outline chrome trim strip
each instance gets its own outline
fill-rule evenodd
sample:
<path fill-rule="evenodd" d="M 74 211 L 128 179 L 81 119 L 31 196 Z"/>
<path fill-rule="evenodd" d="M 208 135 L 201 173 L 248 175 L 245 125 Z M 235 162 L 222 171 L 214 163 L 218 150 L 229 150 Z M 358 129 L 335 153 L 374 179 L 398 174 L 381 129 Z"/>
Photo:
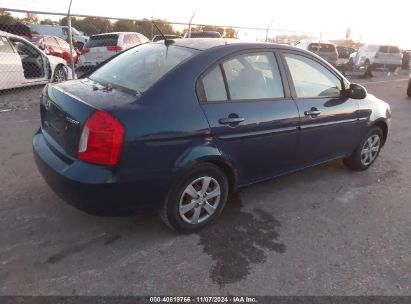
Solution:
<path fill-rule="evenodd" d="M 306 129 L 320 127 L 326 126 L 337 125 L 341 124 L 350 123 L 358 121 L 358 119 L 356 118 L 354 119 L 349 119 L 345 120 L 337 121 L 322 123 L 313 124 L 307 125 L 303 125 L 302 124 L 301 129 Z"/>

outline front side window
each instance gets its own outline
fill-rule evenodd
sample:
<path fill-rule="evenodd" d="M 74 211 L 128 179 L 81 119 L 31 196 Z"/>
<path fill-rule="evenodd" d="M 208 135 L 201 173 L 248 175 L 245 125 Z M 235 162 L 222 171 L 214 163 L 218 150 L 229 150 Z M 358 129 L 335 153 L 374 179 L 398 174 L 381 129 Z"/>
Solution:
<path fill-rule="evenodd" d="M 284 93 L 279 70 L 273 53 L 269 52 L 262 53 L 256 53 L 239 55 L 223 63 L 223 66 L 227 81 L 228 89 L 230 94 L 231 100 L 266 99 L 280 98 L 284 97 Z"/>
<path fill-rule="evenodd" d="M 297 97 L 302 98 L 329 97 L 340 97 L 342 87 L 341 80 L 325 67 L 315 61 L 303 56 L 292 54 L 285 54 L 285 59 L 291 74 L 292 81 L 294 85 Z"/>

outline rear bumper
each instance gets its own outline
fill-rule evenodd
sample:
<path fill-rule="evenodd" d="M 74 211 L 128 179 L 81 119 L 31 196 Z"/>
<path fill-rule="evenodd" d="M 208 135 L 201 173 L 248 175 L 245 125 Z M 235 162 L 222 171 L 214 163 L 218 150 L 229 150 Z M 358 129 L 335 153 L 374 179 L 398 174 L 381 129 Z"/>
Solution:
<path fill-rule="evenodd" d="M 54 192 L 67 203 L 85 212 L 96 215 L 109 216 L 128 215 L 136 212 L 140 210 L 156 210 L 165 199 L 168 187 L 167 181 L 160 176 L 148 176 L 144 174 L 144 177 L 140 180 L 121 182 L 114 172 L 116 170 L 102 166 L 97 166 L 85 163 L 77 160 L 71 161 L 54 148 L 47 142 L 40 129 L 34 136 L 32 142 L 34 155 L 36 164 L 41 174 L 47 183 Z"/>

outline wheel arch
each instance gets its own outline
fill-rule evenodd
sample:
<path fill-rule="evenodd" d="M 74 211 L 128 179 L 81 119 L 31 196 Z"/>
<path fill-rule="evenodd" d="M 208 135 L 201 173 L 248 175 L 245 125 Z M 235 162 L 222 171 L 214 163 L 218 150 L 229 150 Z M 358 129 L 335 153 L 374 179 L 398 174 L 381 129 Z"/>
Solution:
<path fill-rule="evenodd" d="M 375 126 L 380 128 L 382 130 L 383 134 L 383 145 L 385 144 L 388 134 L 388 125 L 385 119 L 382 118 L 377 120 L 371 125 L 371 127 Z"/>
<path fill-rule="evenodd" d="M 217 147 L 212 145 L 202 146 L 194 148 L 187 152 L 181 157 L 176 161 L 175 167 L 177 178 L 182 174 L 184 174 L 194 167 L 202 163 L 209 163 L 214 165 L 218 167 L 226 176 L 228 180 L 229 185 L 230 193 L 234 192 L 237 188 L 239 179 L 238 176 L 238 172 L 237 168 L 233 165 L 229 159 L 223 155 Z"/>

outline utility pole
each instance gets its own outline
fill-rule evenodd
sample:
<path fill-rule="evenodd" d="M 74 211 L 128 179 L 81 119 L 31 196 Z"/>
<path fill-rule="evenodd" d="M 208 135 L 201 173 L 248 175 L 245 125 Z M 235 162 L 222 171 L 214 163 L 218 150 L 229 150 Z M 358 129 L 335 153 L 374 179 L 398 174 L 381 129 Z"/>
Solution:
<path fill-rule="evenodd" d="M 72 78 L 75 79 L 74 63 L 73 54 L 73 44 L 72 35 L 71 18 L 71 14 L 70 16 L 71 10 L 72 0 L 70 0 L 70 2 L 67 16 L 68 18 L 69 39 L 70 51 L 70 64 L 72 72 Z"/>
<path fill-rule="evenodd" d="M 269 30 L 271 26 L 274 21 L 275 20 L 272 20 L 267 27 L 266 31 L 266 35 L 265 42 L 269 41 L 268 40 L 268 36 Z"/>

